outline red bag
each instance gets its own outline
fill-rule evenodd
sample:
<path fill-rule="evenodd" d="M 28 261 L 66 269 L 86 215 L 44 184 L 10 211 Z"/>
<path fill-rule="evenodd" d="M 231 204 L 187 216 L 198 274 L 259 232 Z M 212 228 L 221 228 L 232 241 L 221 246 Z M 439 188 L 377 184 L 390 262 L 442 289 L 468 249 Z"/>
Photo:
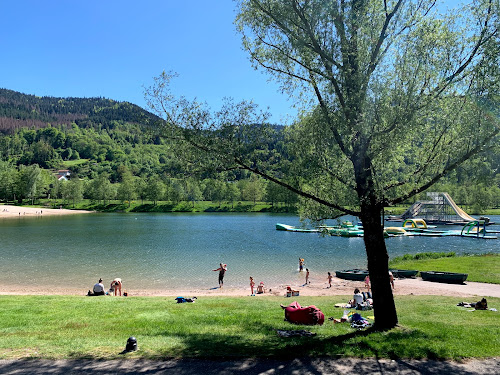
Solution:
<path fill-rule="evenodd" d="M 322 325 L 324 322 L 324 315 L 319 308 L 313 305 L 306 307 L 301 307 L 298 302 L 294 301 L 289 306 L 285 308 L 285 319 L 292 323 L 299 324 L 309 325 L 313 325 L 317 324 Z"/>

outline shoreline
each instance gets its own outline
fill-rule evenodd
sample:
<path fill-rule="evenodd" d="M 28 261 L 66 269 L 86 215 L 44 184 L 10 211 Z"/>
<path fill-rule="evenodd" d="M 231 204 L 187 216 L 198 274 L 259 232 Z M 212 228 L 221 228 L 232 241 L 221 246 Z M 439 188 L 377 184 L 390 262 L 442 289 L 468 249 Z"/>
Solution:
<path fill-rule="evenodd" d="M 86 214 L 94 212 L 92 211 L 81 210 L 61 209 L 57 209 L 37 207 L 31 207 L 8 205 L 0 205 L 0 219 L 9 218 L 37 217 L 52 216 L 58 216 L 80 214 Z"/>
<path fill-rule="evenodd" d="M 472 282 L 464 284 L 448 284 L 424 281 L 418 278 L 415 279 L 395 279 L 394 296 L 405 295 L 421 295 L 454 296 L 458 299 L 469 298 L 475 299 L 479 297 L 493 297 L 500 298 L 500 285 Z M 215 285 L 210 287 L 202 288 L 142 289 L 128 288 L 124 279 L 122 293 L 127 292 L 130 297 L 173 297 L 182 296 L 187 297 L 200 296 L 223 297 L 243 297 L 250 296 L 250 287 L 233 287 L 228 283 L 224 288 L 219 288 Z M 310 285 L 291 285 L 293 290 L 299 290 L 300 296 L 295 298 L 307 297 L 323 297 L 344 295 L 351 296 L 355 288 L 366 291 L 364 282 L 339 279 L 334 277 L 332 281 L 332 288 L 327 288 L 325 283 L 312 279 Z M 0 284 L 0 295 L 64 295 L 85 296 L 87 292 L 93 285 L 78 288 L 74 286 L 69 287 L 33 285 L 12 285 Z M 258 298 L 269 296 L 286 297 L 286 285 L 265 285 L 265 293 L 254 295 Z"/>

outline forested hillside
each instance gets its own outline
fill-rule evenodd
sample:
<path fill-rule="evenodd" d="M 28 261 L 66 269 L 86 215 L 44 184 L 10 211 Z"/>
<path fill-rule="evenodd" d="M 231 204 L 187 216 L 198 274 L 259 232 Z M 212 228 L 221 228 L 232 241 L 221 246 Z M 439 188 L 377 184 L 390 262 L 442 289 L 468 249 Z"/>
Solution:
<path fill-rule="evenodd" d="M 151 125 L 159 120 L 156 116 L 133 104 L 101 98 L 61 98 L 27 95 L 10 90 L 0 89 L 0 200 L 21 202 L 26 199 L 33 201 L 44 197 L 61 198 L 74 202 L 86 198 L 103 203 L 115 199 L 124 201 L 139 200 L 149 200 L 155 203 L 160 200 L 175 202 L 207 200 L 232 202 L 242 200 L 259 201 L 265 198 L 271 202 L 285 202 L 289 205 L 296 201 L 292 196 L 273 187 L 266 188 L 267 183 L 236 171 L 218 174 L 198 170 L 189 160 L 184 160 L 176 146 L 162 139 L 151 131 Z M 70 169 L 69 181 L 58 181 L 56 172 L 61 169 Z"/>
<path fill-rule="evenodd" d="M 236 201 L 266 201 L 272 204 L 280 203 L 293 211 L 297 200 L 294 195 L 271 183 L 238 171 L 218 173 L 198 169 L 195 162 L 183 158 L 177 146 L 153 133 L 150 126 L 159 120 L 156 116 L 134 104 L 101 98 L 60 98 L 29 95 L 5 89 L 0 89 L 0 201 L 34 202 L 41 198 L 64 199 L 66 203 L 72 205 L 84 199 L 104 203 L 114 200 L 125 202 L 149 200 L 155 204 L 159 201 L 180 202 L 211 201 L 232 203 Z M 500 206 L 500 176 L 499 171 L 500 157 L 497 148 L 465 164 L 432 189 L 449 192 L 459 204 L 466 205 L 477 211 L 487 208 Z M 266 152 L 287 164 L 286 149 L 280 136 L 273 144 L 265 145 Z M 56 172 L 62 168 L 70 171 L 69 181 L 59 180 Z"/>

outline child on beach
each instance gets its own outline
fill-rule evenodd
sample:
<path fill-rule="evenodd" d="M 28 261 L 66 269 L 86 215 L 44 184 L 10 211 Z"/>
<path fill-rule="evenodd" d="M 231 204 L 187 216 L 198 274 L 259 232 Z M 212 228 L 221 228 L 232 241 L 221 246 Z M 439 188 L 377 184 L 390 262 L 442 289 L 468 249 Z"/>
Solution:
<path fill-rule="evenodd" d="M 367 291 L 370 291 L 370 280 L 369 275 L 367 275 L 364 280 L 365 286 L 367 289 Z"/>
<path fill-rule="evenodd" d="M 330 272 L 328 272 L 328 276 L 327 281 L 328 279 L 329 287 L 327 288 L 331 288 L 332 286 L 332 276 Z"/>
<path fill-rule="evenodd" d="M 254 292 L 254 288 L 255 284 L 253 277 L 250 277 L 250 284 L 251 292 L 251 296 L 255 296 Z"/>
<path fill-rule="evenodd" d="M 306 268 L 306 272 L 305 283 L 304 285 L 306 285 L 310 283 L 309 280 L 309 270 L 310 269 Z"/>

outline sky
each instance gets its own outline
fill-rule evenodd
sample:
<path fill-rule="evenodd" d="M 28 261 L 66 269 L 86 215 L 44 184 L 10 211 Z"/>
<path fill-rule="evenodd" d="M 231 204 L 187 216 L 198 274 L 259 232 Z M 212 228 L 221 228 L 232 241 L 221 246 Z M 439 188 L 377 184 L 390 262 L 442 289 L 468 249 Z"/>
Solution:
<path fill-rule="evenodd" d="M 252 100 L 263 109 L 270 108 L 272 122 L 286 124 L 297 114 L 292 101 L 279 92 L 279 87 L 261 70 L 254 70 L 234 26 L 235 4 L 232 0 L 85 0 L 48 0 L 0 1 L 0 87 L 38 96 L 69 97 L 103 97 L 119 101 L 128 101 L 147 109 L 143 88 L 153 85 L 153 78 L 159 76 L 163 70 L 179 73 L 172 86 L 173 94 L 207 102 L 211 108 L 218 109 L 224 97 L 231 97 L 237 100 Z"/>
<path fill-rule="evenodd" d="M 159 76 L 163 70 L 179 73 L 171 86 L 175 95 L 206 102 L 214 110 L 219 108 L 225 96 L 238 100 L 253 100 L 262 109 L 269 109 L 272 115 L 270 121 L 281 124 L 291 123 L 297 113 L 293 101 L 280 92 L 278 85 L 270 80 L 264 71 L 253 68 L 234 26 L 235 3 L 231 0 L 35 0 L 0 0 L 0 87 L 38 96 L 69 97 L 103 97 L 119 101 L 128 101 L 147 109 L 143 88 L 153 85 L 153 78 Z M 445 3 L 456 3 L 456 0 L 445 0 Z"/>

